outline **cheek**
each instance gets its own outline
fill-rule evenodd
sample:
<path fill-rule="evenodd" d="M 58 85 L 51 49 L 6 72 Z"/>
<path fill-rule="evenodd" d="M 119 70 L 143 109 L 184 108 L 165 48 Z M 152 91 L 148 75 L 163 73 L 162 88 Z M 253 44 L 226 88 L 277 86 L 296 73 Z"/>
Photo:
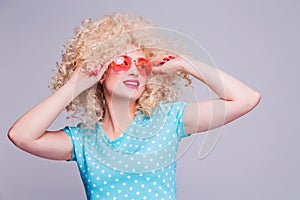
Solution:
<path fill-rule="evenodd" d="M 133 90 L 129 89 L 129 90 L 123 85 L 123 81 L 124 77 L 120 75 L 116 75 L 111 71 L 109 70 L 106 72 L 105 79 L 103 82 L 103 86 L 106 91 L 108 94 L 112 94 L 114 93 L 116 94 L 131 95 L 135 96 L 135 98 L 141 96 L 144 91 L 145 91 L 146 85 L 148 81 L 148 78 L 144 77 L 140 77 L 139 79 L 141 84 L 139 89 L 137 90 Z M 129 92 L 131 91 L 132 93 Z"/>
<path fill-rule="evenodd" d="M 114 88 L 117 81 L 116 77 L 112 75 L 110 71 L 107 71 L 105 76 L 105 80 L 103 82 L 103 87 L 107 89 L 111 89 Z"/>

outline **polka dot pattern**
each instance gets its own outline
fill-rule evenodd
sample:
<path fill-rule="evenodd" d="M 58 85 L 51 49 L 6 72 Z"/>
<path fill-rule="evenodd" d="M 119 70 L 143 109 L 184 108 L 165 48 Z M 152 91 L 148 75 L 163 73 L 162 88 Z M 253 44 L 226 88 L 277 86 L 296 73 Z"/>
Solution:
<path fill-rule="evenodd" d="M 146 117 L 140 112 L 121 136 L 113 140 L 109 139 L 99 123 L 95 125 L 93 130 L 88 129 L 82 125 L 75 127 L 68 126 L 63 129 L 71 138 L 73 145 L 73 151 L 71 160 L 77 162 L 88 199 L 176 199 L 176 154 L 181 138 L 188 136 L 184 130 L 182 118 L 187 102 L 172 102 L 174 103 L 161 102 L 158 107 L 154 110 L 152 117 Z"/>

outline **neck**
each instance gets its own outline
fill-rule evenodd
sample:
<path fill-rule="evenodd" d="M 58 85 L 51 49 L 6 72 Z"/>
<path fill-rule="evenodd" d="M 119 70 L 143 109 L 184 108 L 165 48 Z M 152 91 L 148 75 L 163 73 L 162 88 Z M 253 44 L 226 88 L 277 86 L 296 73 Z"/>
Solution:
<path fill-rule="evenodd" d="M 136 109 L 135 110 L 136 102 L 134 101 L 129 101 L 124 99 L 120 99 L 114 98 L 113 101 L 109 98 L 107 100 L 106 98 L 106 103 L 105 114 L 103 119 L 101 122 L 102 127 L 107 135 L 111 138 L 116 138 L 122 134 L 128 127 L 134 118 Z"/>

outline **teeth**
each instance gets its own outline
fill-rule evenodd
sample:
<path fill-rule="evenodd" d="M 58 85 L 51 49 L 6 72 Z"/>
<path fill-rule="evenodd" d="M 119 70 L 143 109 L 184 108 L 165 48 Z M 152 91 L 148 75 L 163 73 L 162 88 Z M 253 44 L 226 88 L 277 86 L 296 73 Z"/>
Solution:
<path fill-rule="evenodd" d="M 125 82 L 125 84 L 137 86 L 138 85 L 137 82 Z"/>

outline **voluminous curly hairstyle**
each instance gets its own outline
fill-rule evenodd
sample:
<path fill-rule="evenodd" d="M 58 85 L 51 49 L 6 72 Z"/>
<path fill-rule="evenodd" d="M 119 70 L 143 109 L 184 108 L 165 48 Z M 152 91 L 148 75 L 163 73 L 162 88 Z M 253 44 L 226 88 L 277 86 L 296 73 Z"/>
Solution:
<path fill-rule="evenodd" d="M 133 48 L 142 50 L 148 59 L 155 60 L 160 58 L 164 55 L 181 53 L 182 48 L 175 42 L 159 36 L 159 30 L 161 29 L 151 22 L 140 17 L 129 14 L 113 13 L 114 14 L 104 16 L 98 21 L 93 23 L 91 19 L 84 20 L 81 25 L 74 30 L 75 36 L 67 42 L 63 49 L 62 61 L 57 64 L 49 86 L 53 93 L 61 87 L 70 79 L 75 69 L 85 63 L 86 64 L 92 62 L 105 63 L 114 57 L 122 53 L 134 50 Z M 165 76 L 153 76 L 146 86 L 143 93 L 136 103 L 136 110 L 142 110 L 146 116 L 151 116 L 152 109 L 161 101 L 172 102 L 178 99 L 177 95 L 175 91 L 177 82 L 181 80 L 187 81 L 186 87 L 191 85 L 191 80 L 186 72 L 178 72 Z M 91 125 L 104 118 L 105 104 L 105 98 L 103 92 L 103 85 L 99 83 L 86 90 L 74 99 L 65 109 L 72 112 L 69 117 L 80 119 L 85 125 Z"/>

